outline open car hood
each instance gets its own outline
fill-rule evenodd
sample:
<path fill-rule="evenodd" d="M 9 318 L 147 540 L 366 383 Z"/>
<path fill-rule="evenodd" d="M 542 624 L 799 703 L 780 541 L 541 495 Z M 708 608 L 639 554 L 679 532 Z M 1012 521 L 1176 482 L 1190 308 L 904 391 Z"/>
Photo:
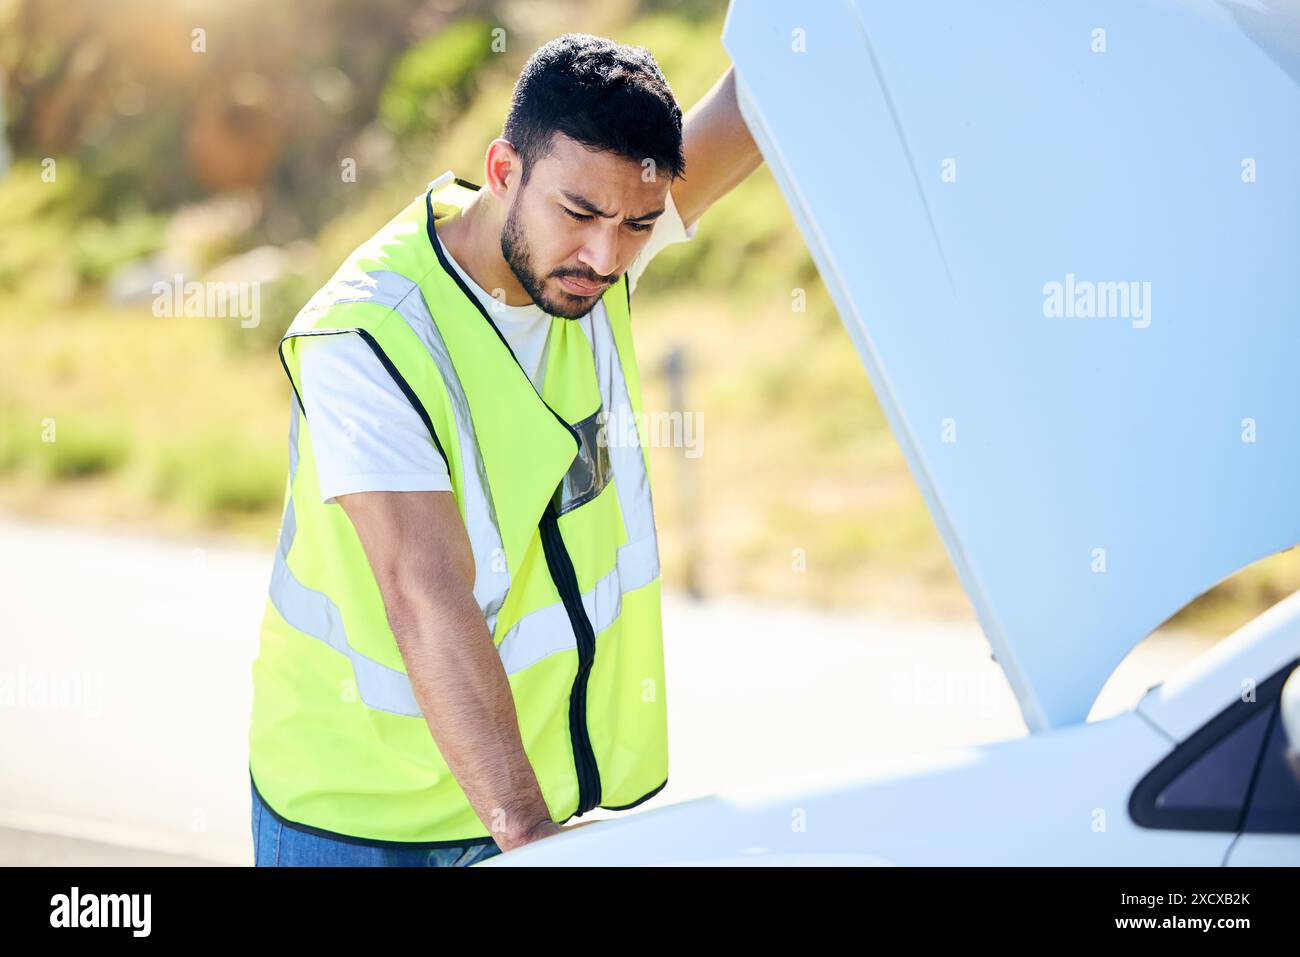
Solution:
<path fill-rule="evenodd" d="M 1031 730 L 1084 721 L 1107 677 L 1134 645 L 1200 593 L 1249 563 L 1300 542 L 1300 4 L 1294 0 L 1111 0 L 1107 2 L 920 0 L 908 2 L 742 0 L 729 10 L 723 41 L 736 67 L 741 108 L 805 237 Z"/>

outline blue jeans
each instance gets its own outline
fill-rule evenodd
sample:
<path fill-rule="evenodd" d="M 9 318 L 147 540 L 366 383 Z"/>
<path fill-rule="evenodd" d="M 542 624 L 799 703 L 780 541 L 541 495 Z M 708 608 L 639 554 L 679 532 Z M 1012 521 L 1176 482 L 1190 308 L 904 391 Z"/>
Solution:
<path fill-rule="evenodd" d="M 400 866 L 415 867 L 438 866 L 467 866 L 501 853 L 496 843 L 454 845 L 443 847 L 398 847 L 367 843 L 355 843 L 333 839 L 301 830 L 282 823 L 262 800 L 250 780 L 252 799 L 252 828 L 255 866 Z"/>

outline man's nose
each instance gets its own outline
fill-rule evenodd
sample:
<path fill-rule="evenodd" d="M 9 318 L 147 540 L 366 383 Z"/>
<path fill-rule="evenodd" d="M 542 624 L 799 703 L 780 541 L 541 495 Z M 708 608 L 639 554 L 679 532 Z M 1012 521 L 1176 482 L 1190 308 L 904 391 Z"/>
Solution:
<path fill-rule="evenodd" d="M 618 258 L 618 247 L 617 238 L 603 233 L 589 238 L 579 256 L 580 261 L 592 271 L 600 277 L 607 277 L 616 273 Z"/>

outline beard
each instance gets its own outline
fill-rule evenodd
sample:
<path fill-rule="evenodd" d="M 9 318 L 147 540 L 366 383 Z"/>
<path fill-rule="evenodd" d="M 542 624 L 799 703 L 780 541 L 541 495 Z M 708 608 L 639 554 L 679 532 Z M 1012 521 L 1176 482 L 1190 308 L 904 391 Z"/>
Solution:
<path fill-rule="evenodd" d="M 569 319 L 580 319 L 589 313 L 604 292 L 585 297 L 562 290 L 556 296 L 548 296 L 545 291 L 547 277 L 539 276 L 534 266 L 531 251 L 517 214 L 520 204 L 517 200 L 510 208 L 500 238 L 501 252 L 510 269 L 530 298 L 548 315 Z M 562 270 L 551 273 L 551 276 L 570 276 L 582 281 L 597 283 L 606 281 L 606 277 L 600 276 L 589 271 Z"/>

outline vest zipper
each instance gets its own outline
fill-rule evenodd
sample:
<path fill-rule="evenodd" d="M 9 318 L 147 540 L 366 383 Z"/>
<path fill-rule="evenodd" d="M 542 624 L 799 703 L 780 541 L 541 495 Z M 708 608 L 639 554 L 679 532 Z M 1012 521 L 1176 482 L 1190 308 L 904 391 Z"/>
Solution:
<path fill-rule="evenodd" d="M 570 697 L 570 732 L 579 786 L 579 800 L 575 816 L 579 816 L 597 806 L 600 800 L 601 788 L 599 773 L 586 722 L 587 683 L 595 652 L 595 634 L 582 602 L 575 571 L 557 523 L 558 517 L 553 501 L 548 504 L 539 527 L 547 565 L 567 612 L 574 631 L 578 653 L 578 666 Z"/>

